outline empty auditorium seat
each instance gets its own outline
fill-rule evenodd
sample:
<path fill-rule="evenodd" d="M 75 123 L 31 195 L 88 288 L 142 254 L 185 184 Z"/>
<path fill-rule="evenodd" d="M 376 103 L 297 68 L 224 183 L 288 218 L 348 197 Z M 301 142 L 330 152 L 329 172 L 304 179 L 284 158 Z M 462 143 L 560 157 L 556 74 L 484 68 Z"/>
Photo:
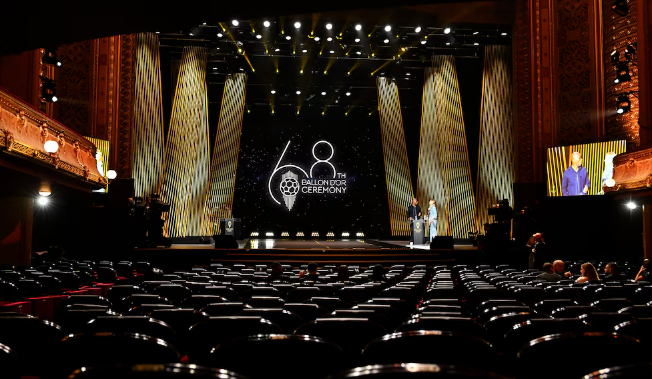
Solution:
<path fill-rule="evenodd" d="M 226 299 L 220 296 L 214 295 L 201 295 L 193 294 L 180 302 L 180 306 L 188 308 L 192 308 L 197 310 L 201 309 L 210 304 L 222 303 L 227 301 Z"/>
<path fill-rule="evenodd" d="M 403 332 L 423 330 L 433 330 L 446 331 L 463 332 L 481 337 L 485 337 L 486 331 L 482 326 L 470 318 L 464 317 L 419 317 L 407 321 L 397 328 L 396 332 Z"/>
<path fill-rule="evenodd" d="M 380 325 L 375 324 L 364 318 L 319 318 L 314 321 L 305 324 L 296 329 L 294 334 L 301 335 L 308 335 L 320 337 L 326 339 L 335 343 L 350 354 L 359 354 L 364 346 L 371 341 L 387 333 L 387 330 Z"/>
<path fill-rule="evenodd" d="M 331 312 L 340 309 L 346 309 L 351 308 L 350 304 L 339 299 L 335 297 L 311 297 L 309 303 L 317 304 Z"/>
<path fill-rule="evenodd" d="M 583 379 L 611 379 L 615 378 L 622 379 L 635 379 L 649 377 L 652 373 L 652 362 L 638 364 L 613 367 L 597 370 L 584 376 Z"/>
<path fill-rule="evenodd" d="M 304 322 L 309 322 L 314 320 L 317 318 L 326 316 L 330 312 L 326 309 L 316 304 L 298 303 L 285 303 L 282 308 L 296 314 L 302 318 Z"/>
<path fill-rule="evenodd" d="M 191 362 L 195 362 L 204 355 L 210 353 L 211 349 L 217 345 L 234 338 L 260 334 L 282 334 L 283 332 L 279 326 L 261 317 L 253 316 L 215 316 L 198 323 L 192 326 L 189 331 L 189 337 L 193 342 L 189 349 L 188 354 Z"/>
<path fill-rule="evenodd" d="M 108 332 L 117 334 L 124 333 L 142 334 L 148 336 L 163 340 L 173 345 L 177 342 L 177 337 L 175 331 L 168 325 L 165 322 L 151 318 L 147 316 L 100 316 L 89 322 L 86 326 L 84 332 L 87 333 L 95 333 Z"/>
<path fill-rule="evenodd" d="M 249 309 L 245 309 L 236 315 L 241 316 L 259 316 L 264 318 L 279 326 L 285 333 L 290 334 L 297 328 L 304 323 L 304 320 L 299 316 L 289 311 L 279 308 L 253 308 Z"/>
<path fill-rule="evenodd" d="M 172 363 L 174 364 L 145 364 L 104 367 L 77 369 L 67 379 L 113 379 L 117 378 L 126 379 L 218 379 L 246 379 L 242 375 L 223 369 L 203 367 L 191 364 Z"/>
<path fill-rule="evenodd" d="M 652 343 L 652 318 L 639 318 L 635 321 L 628 321 L 615 326 L 613 330 L 619 334 L 627 335 L 639 339 L 644 342 L 648 344 Z"/>
<path fill-rule="evenodd" d="M 508 379 L 493 372 L 469 368 L 462 366 L 456 366 L 436 364 L 408 363 L 400 364 L 370 365 L 345 370 L 337 374 L 329 377 L 333 379 L 356 378 L 382 379 L 437 378 L 458 379 L 467 378 L 479 378 Z"/>
<path fill-rule="evenodd" d="M 177 363 L 180 359 L 179 353 L 165 341 L 155 338 L 140 334 L 89 333 L 66 336 L 57 346 L 55 353 L 57 364 L 52 367 L 52 371 L 62 374 L 67 374 L 81 367 L 120 364 L 124 365 L 150 363 Z"/>
<path fill-rule="evenodd" d="M 202 308 L 201 312 L 208 314 L 210 316 L 230 316 L 235 315 L 241 312 L 246 309 L 251 309 L 252 307 L 250 305 L 244 304 L 241 302 L 226 302 L 222 303 L 214 304 L 209 304 Z"/>
<path fill-rule="evenodd" d="M 537 303 L 532 306 L 535 311 L 540 314 L 551 315 L 554 310 L 568 306 L 578 305 L 577 302 L 570 299 L 547 299 L 541 301 Z"/>
<path fill-rule="evenodd" d="M 641 342 L 631 337 L 618 334 L 594 332 L 549 335 L 532 341 L 518 352 L 518 364 L 521 376 L 531 378 L 546 378 L 550 376 L 550 371 L 536 369 L 541 362 L 543 356 L 547 361 L 554 362 L 556 372 L 564 373 L 565 378 L 578 378 L 585 374 L 607 367 L 640 363 L 649 361 L 647 350 Z"/>
<path fill-rule="evenodd" d="M 154 289 L 153 293 L 161 296 L 165 298 L 173 303 L 177 303 L 182 301 L 186 299 L 192 295 L 190 290 L 184 286 L 177 284 L 163 284 Z"/>
<path fill-rule="evenodd" d="M 596 330 L 592 327 L 586 324 L 581 320 L 574 317 L 569 319 L 536 319 L 528 320 L 514 326 L 512 329 L 508 330 L 504 336 L 504 340 L 502 344 L 508 352 L 514 355 L 525 345 L 531 341 L 544 336 L 563 333 L 591 331 Z"/>
<path fill-rule="evenodd" d="M 495 363 L 497 354 L 492 348 L 490 343 L 480 338 L 465 333 L 436 331 L 413 331 L 409 332 L 402 332 L 386 335 L 371 342 L 364 348 L 362 358 L 365 363 L 369 364 L 414 363 L 433 363 L 471 366 L 476 368 L 491 369 Z"/>
<path fill-rule="evenodd" d="M 341 348 L 331 342 L 314 336 L 292 335 L 256 335 L 233 340 L 221 344 L 215 348 L 211 354 L 201 361 L 203 365 L 228 369 L 253 378 L 275 377 L 292 379 L 323 378 L 340 370 L 344 363 L 344 356 Z"/>

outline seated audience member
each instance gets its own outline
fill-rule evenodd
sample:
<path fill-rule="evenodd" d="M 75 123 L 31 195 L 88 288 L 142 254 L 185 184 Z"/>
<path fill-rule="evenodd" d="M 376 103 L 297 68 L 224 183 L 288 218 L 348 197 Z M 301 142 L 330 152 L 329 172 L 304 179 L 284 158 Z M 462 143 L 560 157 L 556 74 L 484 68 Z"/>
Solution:
<path fill-rule="evenodd" d="M 577 283 L 584 283 L 594 281 L 599 281 L 600 279 L 596 269 L 595 268 L 591 263 L 585 263 L 581 265 L 581 277 L 576 280 Z"/>
<path fill-rule="evenodd" d="M 347 265 L 340 265 L 337 269 L 337 280 L 341 282 L 348 281 L 349 281 L 349 270 Z"/>
<path fill-rule="evenodd" d="M 559 260 L 555 260 L 553 263 L 553 272 L 559 275 L 563 278 L 569 278 L 573 275 L 569 272 L 564 272 L 565 264 L 563 261 Z"/>
<path fill-rule="evenodd" d="M 317 264 L 313 262 L 312 262 L 308 264 L 307 270 L 304 270 L 300 272 L 299 277 L 301 280 L 306 281 L 319 281 L 319 275 L 317 271 Z"/>
<path fill-rule="evenodd" d="M 620 272 L 620 269 L 618 265 L 614 262 L 608 262 L 604 270 L 605 276 L 603 279 L 604 282 L 611 281 L 620 281 L 625 280 L 627 279 L 625 275 Z"/>
<path fill-rule="evenodd" d="M 554 282 L 558 281 L 562 279 L 562 276 L 554 272 L 552 263 L 547 262 L 543 264 L 543 270 L 544 272 L 538 275 L 536 279 L 541 279 L 546 281 L 549 282 Z"/>
<path fill-rule="evenodd" d="M 645 259 L 641 268 L 637 274 L 635 280 L 635 282 L 643 281 L 647 281 L 649 282 L 652 277 L 652 275 L 650 272 L 650 261 L 649 259 Z"/>
<path fill-rule="evenodd" d="M 271 273 L 267 279 L 268 282 L 279 281 L 288 282 L 290 281 L 290 277 L 286 275 L 283 274 L 283 268 L 281 264 L 277 262 L 273 262 L 271 266 Z"/>
<path fill-rule="evenodd" d="M 377 264 L 373 266 L 372 271 L 372 281 L 379 282 L 386 282 L 385 271 L 384 267 L 380 264 Z"/>

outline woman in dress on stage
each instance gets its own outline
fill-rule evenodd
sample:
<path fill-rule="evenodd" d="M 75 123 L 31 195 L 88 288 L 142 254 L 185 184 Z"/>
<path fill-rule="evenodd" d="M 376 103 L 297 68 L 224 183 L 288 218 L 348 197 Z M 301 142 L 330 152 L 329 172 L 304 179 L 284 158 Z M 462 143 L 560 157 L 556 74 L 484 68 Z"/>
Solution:
<path fill-rule="evenodd" d="M 434 199 L 430 199 L 429 204 L 428 213 L 430 229 L 429 232 L 430 238 L 430 242 L 432 242 L 433 238 L 436 236 L 437 232 L 437 212 Z"/>

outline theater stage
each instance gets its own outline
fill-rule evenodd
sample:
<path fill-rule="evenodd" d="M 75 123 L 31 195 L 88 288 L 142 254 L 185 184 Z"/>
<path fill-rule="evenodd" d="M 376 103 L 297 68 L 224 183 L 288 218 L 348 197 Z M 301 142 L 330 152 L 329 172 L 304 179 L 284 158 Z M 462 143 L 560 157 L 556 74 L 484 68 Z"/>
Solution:
<path fill-rule="evenodd" d="M 367 239 L 361 240 L 347 239 L 327 240 L 305 239 L 262 239 L 251 238 L 238 241 L 239 249 L 215 249 L 211 243 L 195 244 L 174 244 L 169 248 L 155 248 L 135 249 L 132 253 L 139 259 L 154 261 L 161 264 L 172 263 L 177 264 L 181 261 L 193 262 L 193 264 L 208 264 L 217 262 L 250 263 L 273 262 L 304 264 L 312 261 L 333 263 L 362 264 L 385 263 L 389 264 L 402 263 L 411 265 L 418 264 L 448 264 L 476 259 L 477 248 L 466 244 L 456 244 L 453 249 L 444 249 L 430 250 L 428 245 L 415 245 L 410 247 L 408 241 Z M 134 259 L 133 254 L 130 259 Z"/>

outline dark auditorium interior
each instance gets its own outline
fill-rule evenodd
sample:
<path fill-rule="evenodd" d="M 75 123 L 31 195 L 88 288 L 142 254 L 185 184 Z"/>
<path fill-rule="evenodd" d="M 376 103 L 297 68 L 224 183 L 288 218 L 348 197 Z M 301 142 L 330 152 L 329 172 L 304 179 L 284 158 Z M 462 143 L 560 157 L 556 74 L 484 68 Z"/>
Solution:
<path fill-rule="evenodd" d="M 196 379 L 331 378 L 401 379 L 405 378 L 594 379 L 652 378 L 652 125 L 652 0 L 486 0 L 324 1 L 172 2 L 54 0 L 3 3 L 0 46 L 0 379 Z"/>

